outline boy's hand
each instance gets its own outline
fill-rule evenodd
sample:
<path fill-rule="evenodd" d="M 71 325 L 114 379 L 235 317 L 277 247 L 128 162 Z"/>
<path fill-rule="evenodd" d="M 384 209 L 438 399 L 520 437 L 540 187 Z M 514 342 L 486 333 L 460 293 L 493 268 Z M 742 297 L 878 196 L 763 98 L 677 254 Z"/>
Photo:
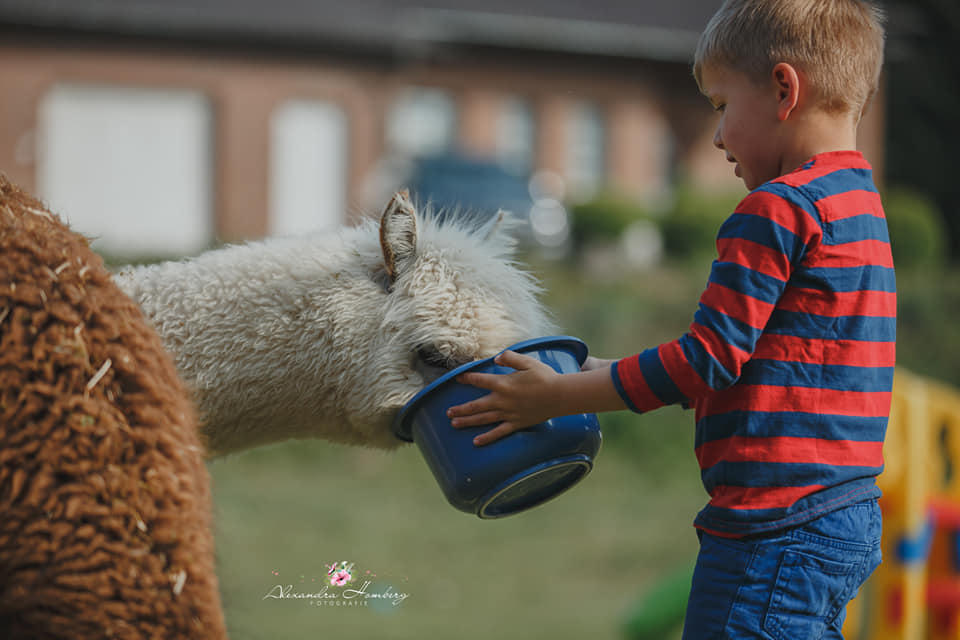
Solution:
<path fill-rule="evenodd" d="M 555 416 L 556 400 L 554 396 L 553 384 L 561 374 L 539 360 L 510 351 L 505 351 L 496 357 L 495 364 L 516 369 L 515 373 L 499 374 L 465 373 L 457 378 L 458 382 L 489 390 L 488 395 L 449 409 L 447 413 L 453 427 L 458 428 L 481 426 L 500 422 L 498 426 L 474 438 L 474 444 L 480 447 L 516 431 L 537 424 Z"/>

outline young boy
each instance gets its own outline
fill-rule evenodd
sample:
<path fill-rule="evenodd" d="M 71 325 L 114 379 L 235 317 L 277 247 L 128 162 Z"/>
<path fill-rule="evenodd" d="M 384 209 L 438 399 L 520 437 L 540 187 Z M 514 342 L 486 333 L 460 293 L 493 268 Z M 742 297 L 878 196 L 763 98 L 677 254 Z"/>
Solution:
<path fill-rule="evenodd" d="M 500 424 L 476 436 L 478 446 L 553 416 L 623 409 L 645 412 L 670 403 L 686 403 L 696 409 L 696 453 L 710 500 L 694 521 L 701 541 L 683 638 L 777 638 L 785 640 L 839 638 L 846 604 L 880 561 L 880 516 L 875 476 L 879 474 L 893 379 L 896 300 L 893 268 L 884 216 L 869 165 L 855 149 L 856 125 L 878 85 L 884 39 L 880 10 L 862 0 L 727 0 L 705 28 L 695 55 L 694 73 L 701 90 L 721 116 L 714 140 L 750 192 L 719 230 L 716 260 L 689 332 L 678 339 L 616 362 L 589 359 L 580 373 L 560 375 L 535 359 L 506 351 L 498 361 L 517 370 L 509 375 L 464 374 L 462 381 L 491 391 L 490 395 L 449 410 L 454 428 Z"/>

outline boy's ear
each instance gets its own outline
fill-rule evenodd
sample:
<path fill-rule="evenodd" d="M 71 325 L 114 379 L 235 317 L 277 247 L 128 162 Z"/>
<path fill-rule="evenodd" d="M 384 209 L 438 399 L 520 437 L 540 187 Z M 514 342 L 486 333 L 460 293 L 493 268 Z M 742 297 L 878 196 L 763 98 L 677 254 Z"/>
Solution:
<path fill-rule="evenodd" d="M 779 121 L 786 121 L 790 116 L 799 103 L 801 84 L 800 74 L 793 65 L 781 62 L 775 65 L 772 72 L 772 78 L 777 94 L 777 116 Z"/>

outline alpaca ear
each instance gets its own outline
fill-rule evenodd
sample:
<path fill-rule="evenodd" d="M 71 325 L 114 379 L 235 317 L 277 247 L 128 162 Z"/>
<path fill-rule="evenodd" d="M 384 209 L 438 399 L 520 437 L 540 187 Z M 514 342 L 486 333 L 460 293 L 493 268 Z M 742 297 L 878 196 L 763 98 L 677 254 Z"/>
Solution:
<path fill-rule="evenodd" d="M 380 241 L 383 254 L 385 269 L 392 284 L 408 264 L 415 254 L 416 248 L 416 217 L 414 208 L 411 202 L 408 190 L 405 189 L 394 194 L 383 213 L 380 225 Z"/>
<path fill-rule="evenodd" d="M 479 233 L 482 238 L 486 241 L 494 237 L 503 225 L 504 221 L 508 218 L 509 213 L 503 209 L 499 209 L 491 219 L 484 224 Z"/>

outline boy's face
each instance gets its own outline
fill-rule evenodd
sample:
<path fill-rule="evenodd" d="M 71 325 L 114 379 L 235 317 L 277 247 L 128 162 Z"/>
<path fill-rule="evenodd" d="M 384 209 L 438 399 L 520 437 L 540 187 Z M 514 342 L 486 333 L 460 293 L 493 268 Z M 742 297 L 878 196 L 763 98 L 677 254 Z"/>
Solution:
<path fill-rule="evenodd" d="M 725 152 L 728 161 L 736 163 L 735 174 L 742 179 L 749 191 L 781 175 L 781 165 L 777 139 L 777 92 L 772 82 L 768 85 L 758 84 L 742 73 L 717 65 L 703 67 L 701 75 L 701 89 L 714 108 L 720 113 L 720 121 L 714 137 L 714 145 Z"/>

